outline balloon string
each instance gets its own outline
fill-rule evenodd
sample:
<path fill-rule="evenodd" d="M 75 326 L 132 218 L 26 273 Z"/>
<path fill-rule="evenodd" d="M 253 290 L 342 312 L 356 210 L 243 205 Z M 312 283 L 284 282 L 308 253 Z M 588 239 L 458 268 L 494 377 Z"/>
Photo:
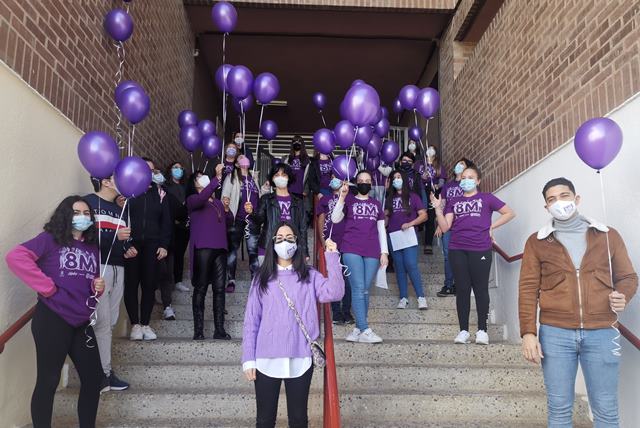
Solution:
<path fill-rule="evenodd" d="M 326 128 L 327 127 L 326 122 L 324 117 L 323 112 L 324 111 L 320 110 L 319 111 L 323 125 Z"/>
<path fill-rule="evenodd" d="M 264 103 L 261 107 L 260 117 L 259 120 L 258 131 L 256 147 L 256 159 L 260 158 L 259 157 L 259 148 L 261 132 L 260 133 L 261 126 L 263 119 L 263 114 L 265 106 Z M 255 174 L 257 163 L 255 160 L 254 162 L 252 174 L 255 175 Z M 244 138 L 244 133 L 243 136 Z"/>
<path fill-rule="evenodd" d="M 125 53 L 124 45 L 121 41 L 117 43 L 113 43 L 116 49 L 116 53 L 118 58 L 118 67 L 115 76 L 114 88 L 117 88 L 121 81 L 124 73 Z M 118 107 L 114 96 L 114 104 L 116 115 L 116 122 L 115 126 L 116 142 L 120 150 L 124 149 L 122 142 L 123 138 L 122 133 L 122 117 L 119 107 Z"/>
<path fill-rule="evenodd" d="M 359 127 L 357 125 L 354 134 L 354 136 L 351 147 L 349 158 L 352 159 L 354 158 L 355 150 L 355 143 Z M 349 172 L 348 163 L 349 163 L 347 160 L 347 177 L 349 182 L 351 179 Z"/>
<path fill-rule="evenodd" d="M 127 207 L 128 198 L 126 198 L 122 210 L 117 223 L 113 239 L 112 240 L 110 248 L 104 263 L 104 267 L 101 273 L 100 277 L 104 277 L 105 272 L 112 252 L 112 249 L 116 239 L 118 230 L 119 230 L 121 223 L 125 210 Z"/>
<path fill-rule="evenodd" d="M 209 159 L 207 159 L 207 162 L 206 160 L 203 170 L 205 173 L 208 165 Z"/>
<path fill-rule="evenodd" d="M 192 173 L 196 172 L 195 171 L 194 166 L 193 156 L 193 154 L 191 151 L 190 156 L 191 163 L 192 169 Z"/>
<path fill-rule="evenodd" d="M 226 121 L 227 117 L 226 104 L 226 77 L 224 71 L 225 71 L 226 51 L 226 38 L 228 33 L 223 33 L 222 52 L 222 60 L 223 90 L 223 134 L 222 138 L 224 142 L 226 134 Z"/>

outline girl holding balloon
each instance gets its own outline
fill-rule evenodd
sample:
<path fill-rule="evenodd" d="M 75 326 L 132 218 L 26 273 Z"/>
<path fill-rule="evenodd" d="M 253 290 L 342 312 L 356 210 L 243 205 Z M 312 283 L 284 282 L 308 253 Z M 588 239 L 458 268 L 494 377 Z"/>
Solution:
<path fill-rule="evenodd" d="M 446 180 L 447 175 L 444 167 L 441 163 L 434 147 L 430 145 L 426 151 L 426 156 L 425 161 L 420 161 L 416 162 L 415 167 L 418 172 L 421 176 L 427 197 L 429 198 L 431 194 L 439 195 L 440 191 Z M 433 250 L 432 245 L 435 232 L 435 214 L 432 207 L 428 211 L 429 217 L 426 223 L 425 232 L 425 241 L 424 254 L 433 254 Z"/>
<path fill-rule="evenodd" d="M 287 159 L 287 163 L 291 168 L 294 179 L 289 186 L 289 191 L 294 195 L 301 199 L 307 194 L 304 194 L 305 182 L 309 171 L 310 159 L 308 155 L 304 139 L 297 135 L 293 137 L 290 153 Z"/>
<path fill-rule="evenodd" d="M 172 252 L 169 256 L 173 258 L 172 262 L 173 266 L 172 272 L 175 288 L 182 292 L 187 292 L 191 289 L 182 282 L 184 267 L 184 258 L 189 239 L 189 228 L 188 215 L 186 207 L 186 181 L 184 175 L 185 170 L 180 162 L 174 162 L 169 165 L 167 176 L 170 178 L 166 186 L 169 199 L 170 208 L 173 221 Z"/>
<path fill-rule="evenodd" d="M 332 173 L 332 164 L 333 158 L 329 153 L 329 155 L 319 152 L 316 148 L 314 155 L 314 157 L 310 158 L 310 163 L 307 182 L 307 186 L 310 192 L 315 195 L 325 196 L 333 194 L 330 184 Z"/>

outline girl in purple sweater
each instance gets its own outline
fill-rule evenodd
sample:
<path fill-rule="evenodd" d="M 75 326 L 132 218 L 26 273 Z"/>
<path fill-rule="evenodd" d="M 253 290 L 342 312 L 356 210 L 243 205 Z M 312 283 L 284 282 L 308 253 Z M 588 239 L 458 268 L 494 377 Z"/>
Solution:
<path fill-rule="evenodd" d="M 340 300 L 344 294 L 344 283 L 336 244 L 328 238 L 326 242 L 326 257 L 328 278 L 305 264 L 305 253 L 297 246 L 298 232 L 294 225 L 288 222 L 281 222 L 266 248 L 265 259 L 251 287 L 246 308 L 243 333 L 242 356 L 243 370 L 247 379 L 255 383 L 257 410 L 256 428 L 274 427 L 276 422 L 278 402 L 281 383 L 284 379 L 286 391 L 289 427 L 308 427 L 307 403 L 313 371 L 311 351 L 292 310 L 289 308 L 281 287 L 285 290 L 299 313 L 311 339 L 316 340 L 319 336 L 317 302 L 326 303 Z"/>
<path fill-rule="evenodd" d="M 35 428 L 50 427 L 55 394 L 66 357 L 70 356 L 79 375 L 81 385 L 78 402 L 79 427 L 84 428 L 95 427 L 96 417 L 100 394 L 100 383 L 103 373 L 98 349 L 90 318 L 104 289 L 105 282 L 100 276 L 100 266 L 97 233 L 92 212 L 87 202 L 79 196 L 69 196 L 60 203 L 40 234 L 34 238 L 17 246 L 7 253 L 6 261 L 11 271 L 38 294 L 38 301 L 31 325 L 36 351 L 37 379 L 31 402 L 32 423 Z"/>

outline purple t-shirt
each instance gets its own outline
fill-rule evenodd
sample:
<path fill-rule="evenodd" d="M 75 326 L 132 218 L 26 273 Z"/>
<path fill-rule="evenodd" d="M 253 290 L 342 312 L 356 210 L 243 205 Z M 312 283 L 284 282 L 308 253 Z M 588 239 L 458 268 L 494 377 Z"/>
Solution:
<path fill-rule="evenodd" d="M 293 174 L 295 178 L 295 182 L 289 186 L 289 192 L 296 194 L 302 194 L 304 187 L 304 177 L 305 169 L 307 165 L 302 162 L 299 156 L 294 156 L 291 161 L 290 164 Z"/>
<path fill-rule="evenodd" d="M 344 232 L 345 224 L 344 220 L 339 223 L 333 224 L 331 220 L 331 214 L 339 197 L 336 195 L 324 195 L 317 204 L 315 213 L 317 217 L 318 215 L 325 213 L 325 220 L 323 228 L 323 234 L 325 239 L 329 239 L 329 234 L 331 231 L 331 238 L 337 245 L 339 250 L 343 250 L 341 249 Z"/>
<path fill-rule="evenodd" d="M 477 193 L 476 195 L 469 197 L 464 196 L 451 199 L 447 204 L 444 214 L 453 213 L 454 217 L 451 229 L 451 239 L 449 245 L 449 249 L 455 250 L 484 251 L 491 249 L 492 245 L 489 231 L 491 224 L 493 212 L 501 209 L 506 204 L 491 193 Z"/>
<path fill-rule="evenodd" d="M 247 185 L 249 189 L 249 201 L 257 212 L 259 196 L 259 191 L 257 186 L 255 182 L 252 177 L 248 177 L 240 176 L 241 181 L 240 194 L 240 199 L 236 216 L 236 220 L 244 220 L 247 214 L 244 208 L 244 206 L 247 201 Z"/>
<path fill-rule="evenodd" d="M 280 221 L 292 221 L 291 210 L 291 206 L 292 200 L 291 196 L 276 196 L 279 205 L 280 211 Z"/>
<path fill-rule="evenodd" d="M 447 201 L 454 198 L 463 196 L 464 192 L 460 186 L 460 182 L 454 180 L 445 183 L 442 188 L 441 197 L 447 200 Z"/>
<path fill-rule="evenodd" d="M 327 160 L 319 159 L 318 163 L 320 171 L 320 189 L 330 189 L 329 183 L 330 183 L 332 171 L 332 163 L 331 159 L 325 159 Z"/>
<path fill-rule="evenodd" d="M 380 245 L 378 237 L 377 221 L 384 220 L 384 214 L 381 206 L 379 202 L 373 198 L 369 198 L 365 200 L 357 199 L 354 195 L 348 194 L 345 200 L 345 218 L 341 221 L 345 223 L 342 247 L 342 253 L 353 253 L 364 257 L 379 258 L 381 253 Z"/>
<path fill-rule="evenodd" d="M 89 245 L 77 240 L 73 240 L 70 246 L 63 246 L 56 243 L 52 235 L 47 232 L 43 232 L 21 245 L 34 253 L 38 258 L 36 263 L 45 275 L 52 279 L 58 289 L 51 297 L 38 296 L 39 300 L 71 325 L 77 327 L 87 322 L 93 310 L 87 305 L 94 306 L 98 303 L 93 299 L 89 299 L 93 294 L 91 285 L 94 278 L 99 276 L 98 245 Z"/>
<path fill-rule="evenodd" d="M 418 211 L 426 209 L 425 208 L 421 199 L 418 195 L 411 191 L 409 198 L 409 209 L 407 213 L 402 205 L 402 200 L 400 196 L 393 197 L 393 210 L 390 214 L 388 225 L 388 232 L 390 233 L 395 232 L 401 229 L 402 224 L 410 222 L 414 220 L 418 217 Z"/>

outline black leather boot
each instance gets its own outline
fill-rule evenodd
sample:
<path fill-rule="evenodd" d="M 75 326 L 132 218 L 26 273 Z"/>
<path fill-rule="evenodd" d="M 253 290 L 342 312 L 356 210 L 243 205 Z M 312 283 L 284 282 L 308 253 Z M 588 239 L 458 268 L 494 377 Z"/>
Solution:
<path fill-rule="evenodd" d="M 214 274 L 212 286 L 214 295 L 214 303 L 213 307 L 214 321 L 214 339 L 229 340 L 231 339 L 230 335 L 225 332 L 224 325 L 225 314 L 226 312 L 225 307 L 226 289 L 225 291 L 226 269 L 226 251 L 218 254 L 214 262 Z"/>
<path fill-rule="evenodd" d="M 204 313 L 206 290 L 206 286 L 194 286 L 192 302 L 192 306 L 194 322 L 194 333 L 193 340 L 204 340 Z"/>

